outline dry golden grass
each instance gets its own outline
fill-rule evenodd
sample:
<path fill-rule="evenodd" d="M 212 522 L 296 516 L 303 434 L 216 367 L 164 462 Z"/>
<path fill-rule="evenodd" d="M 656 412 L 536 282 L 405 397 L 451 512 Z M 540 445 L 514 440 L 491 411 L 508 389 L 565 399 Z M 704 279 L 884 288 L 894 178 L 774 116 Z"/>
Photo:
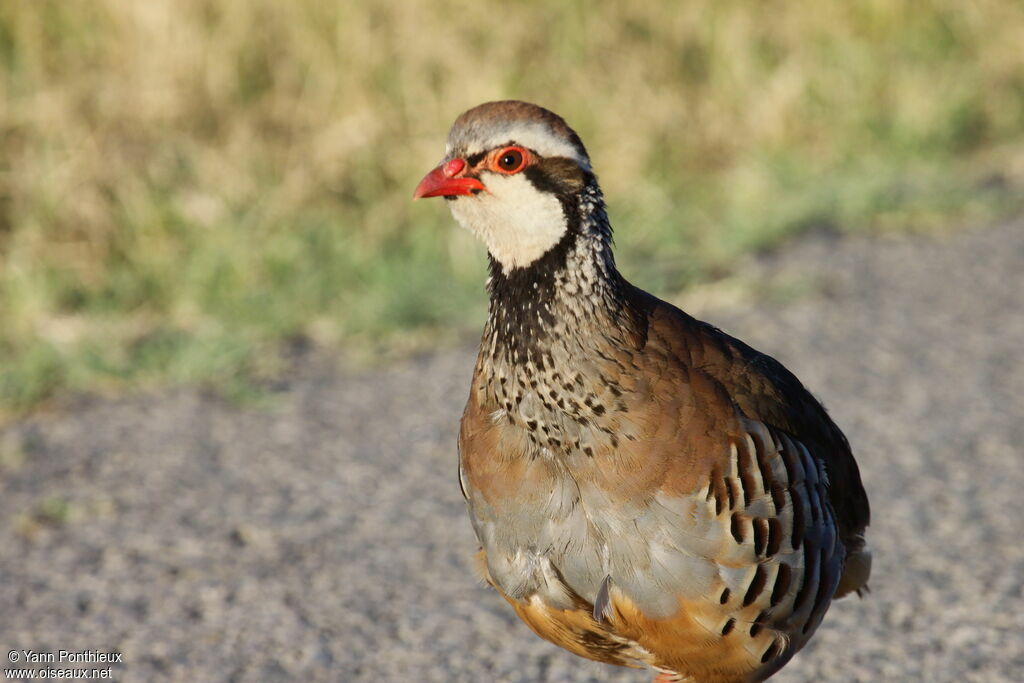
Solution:
<path fill-rule="evenodd" d="M 487 99 L 514 97 L 536 101 L 563 114 L 585 139 L 609 199 L 627 272 L 639 283 L 670 295 L 696 279 L 724 271 L 735 256 L 811 226 L 888 229 L 921 228 L 984 217 L 1011 207 L 1024 178 L 1024 8 L 1014 2 L 949 0 L 797 3 L 701 0 L 687 3 L 382 1 L 148 0 L 144 2 L 11 0 L 0 5 L 0 405 L 27 406 L 63 386 L 93 387 L 130 381 L 206 380 L 229 385 L 258 371 L 280 340 L 302 335 L 328 344 L 403 340 L 461 327 L 482 311 L 483 254 L 437 205 L 409 202 L 410 189 L 441 154 L 446 127 L 460 111 Z"/>

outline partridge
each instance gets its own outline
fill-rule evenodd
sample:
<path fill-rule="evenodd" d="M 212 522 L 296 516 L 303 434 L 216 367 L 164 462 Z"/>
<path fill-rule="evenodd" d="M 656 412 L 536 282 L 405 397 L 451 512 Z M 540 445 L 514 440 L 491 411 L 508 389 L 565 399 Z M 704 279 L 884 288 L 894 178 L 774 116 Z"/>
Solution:
<path fill-rule="evenodd" d="M 849 443 L 818 401 L 778 361 L 628 283 L 616 268 L 605 204 L 587 153 L 578 135 L 556 114 L 523 101 L 486 102 L 462 114 L 451 128 L 443 161 L 423 178 L 413 197 L 444 197 L 456 220 L 486 243 L 490 261 L 489 312 L 459 435 L 459 480 L 481 548 L 477 561 L 482 576 L 538 635 L 578 655 L 611 664 L 654 668 L 664 681 L 762 681 L 782 667 L 810 640 L 833 599 L 865 589 L 872 559 L 863 539 L 870 508 Z"/>

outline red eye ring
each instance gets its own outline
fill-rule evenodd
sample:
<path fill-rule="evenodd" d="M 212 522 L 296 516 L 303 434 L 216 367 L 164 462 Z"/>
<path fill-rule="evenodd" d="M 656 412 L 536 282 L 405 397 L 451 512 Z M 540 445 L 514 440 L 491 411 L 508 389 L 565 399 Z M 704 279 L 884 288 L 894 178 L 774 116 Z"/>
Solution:
<path fill-rule="evenodd" d="M 491 166 L 494 171 L 505 174 L 514 174 L 523 170 L 528 164 L 531 158 L 528 150 L 518 146 L 509 146 L 498 151 L 492 158 Z"/>

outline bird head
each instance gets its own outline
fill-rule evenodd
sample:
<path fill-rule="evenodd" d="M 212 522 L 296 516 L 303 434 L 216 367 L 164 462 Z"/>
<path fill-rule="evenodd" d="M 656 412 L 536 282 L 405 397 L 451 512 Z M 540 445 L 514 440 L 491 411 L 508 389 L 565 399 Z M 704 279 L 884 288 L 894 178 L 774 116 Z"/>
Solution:
<path fill-rule="evenodd" d="M 483 241 L 492 257 L 506 273 L 535 263 L 577 228 L 580 196 L 585 187 L 597 185 L 586 150 L 576 133 L 557 115 L 539 106 L 519 101 L 498 101 L 480 105 L 458 116 L 449 133 L 445 156 L 441 163 L 424 177 L 414 192 L 414 198 L 444 197 L 457 221 Z"/>

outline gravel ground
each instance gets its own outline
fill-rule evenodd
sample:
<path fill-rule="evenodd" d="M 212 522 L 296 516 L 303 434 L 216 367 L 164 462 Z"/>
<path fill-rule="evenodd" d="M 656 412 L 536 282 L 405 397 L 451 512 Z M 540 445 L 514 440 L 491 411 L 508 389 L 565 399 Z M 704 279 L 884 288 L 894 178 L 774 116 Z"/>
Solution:
<path fill-rule="evenodd" d="M 79 398 L 55 411 L 0 428 L 0 648 L 44 652 L 89 649 L 122 653 L 124 663 L 112 665 L 117 680 L 568 681 L 650 681 L 650 674 L 588 663 L 539 640 L 475 579 L 468 560 L 476 548 L 456 481 L 455 433 L 471 370 L 472 348 L 407 361 L 383 372 L 347 373 L 316 353 L 306 354 L 267 408 L 240 408 L 198 391 L 176 391 L 114 400 Z M 810 646 L 775 679 L 782 681 L 1019 681 L 1024 669 L 1024 561 L 1021 451 L 1024 432 L 1024 222 L 937 238 L 841 239 L 818 236 L 752 265 L 765 281 L 794 274 L 813 286 L 788 301 L 701 312 L 722 327 L 785 361 L 827 404 L 855 447 L 873 506 L 875 564 L 870 597 L 836 603 Z"/>

